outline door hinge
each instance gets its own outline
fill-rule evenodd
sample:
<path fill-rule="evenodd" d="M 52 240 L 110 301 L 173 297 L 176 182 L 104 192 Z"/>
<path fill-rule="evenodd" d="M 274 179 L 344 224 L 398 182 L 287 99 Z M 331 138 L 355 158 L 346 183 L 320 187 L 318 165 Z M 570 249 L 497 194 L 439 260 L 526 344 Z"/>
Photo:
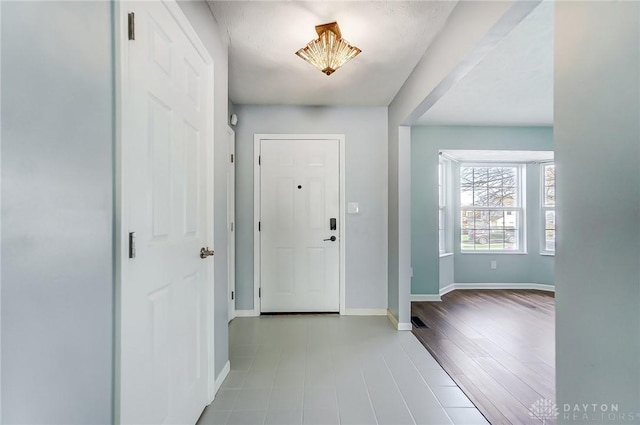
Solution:
<path fill-rule="evenodd" d="M 234 300 L 234 291 L 232 291 L 231 294 L 231 300 Z"/>
<path fill-rule="evenodd" d="M 258 226 L 258 230 L 260 233 L 261 229 L 261 221 L 259 221 Z"/>
<path fill-rule="evenodd" d="M 230 162 L 233 163 L 234 163 L 234 154 L 231 154 L 230 157 Z"/>
<path fill-rule="evenodd" d="M 135 16 L 134 12 L 130 12 L 129 14 L 128 12 L 128 39 L 131 40 L 135 40 Z"/>
<path fill-rule="evenodd" d="M 261 298 L 261 288 L 259 288 L 259 298 Z"/>
<path fill-rule="evenodd" d="M 129 232 L 128 241 L 128 248 L 129 252 L 128 253 L 128 258 L 130 259 L 134 259 L 136 255 L 135 236 L 135 232 Z"/>
<path fill-rule="evenodd" d="M 260 166 L 261 164 L 261 155 L 259 155 L 259 161 L 258 162 Z"/>
<path fill-rule="evenodd" d="M 231 222 L 230 227 L 230 231 L 233 232 L 234 230 L 234 224 L 235 223 Z"/>

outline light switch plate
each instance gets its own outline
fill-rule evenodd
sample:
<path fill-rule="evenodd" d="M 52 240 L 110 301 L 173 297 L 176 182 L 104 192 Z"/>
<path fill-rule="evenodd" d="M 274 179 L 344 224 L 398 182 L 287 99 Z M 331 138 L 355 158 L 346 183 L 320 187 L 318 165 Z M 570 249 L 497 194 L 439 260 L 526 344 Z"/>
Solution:
<path fill-rule="evenodd" d="M 358 214 L 359 212 L 359 204 L 356 202 L 349 202 L 347 208 L 347 212 L 350 214 Z"/>

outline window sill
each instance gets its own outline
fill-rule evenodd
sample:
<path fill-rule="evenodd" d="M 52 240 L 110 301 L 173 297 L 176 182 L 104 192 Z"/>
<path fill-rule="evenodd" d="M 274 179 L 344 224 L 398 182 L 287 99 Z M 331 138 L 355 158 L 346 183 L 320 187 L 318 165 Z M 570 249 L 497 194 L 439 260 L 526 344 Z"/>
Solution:
<path fill-rule="evenodd" d="M 445 253 L 440 253 L 439 256 L 441 258 L 452 256 L 454 255 L 453 252 L 447 252 Z"/>
<path fill-rule="evenodd" d="M 461 254 L 466 255 L 466 254 L 475 255 L 525 255 L 529 254 L 525 251 L 471 251 L 461 251 Z"/>
<path fill-rule="evenodd" d="M 542 256 L 546 256 L 555 257 L 555 252 L 540 252 L 539 254 Z"/>

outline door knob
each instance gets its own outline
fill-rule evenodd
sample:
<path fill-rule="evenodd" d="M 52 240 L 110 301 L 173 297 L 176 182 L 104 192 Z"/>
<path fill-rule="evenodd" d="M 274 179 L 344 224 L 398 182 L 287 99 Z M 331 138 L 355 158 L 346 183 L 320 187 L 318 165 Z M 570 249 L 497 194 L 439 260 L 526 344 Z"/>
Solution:
<path fill-rule="evenodd" d="M 202 247 L 200 251 L 200 258 L 204 259 L 208 257 L 209 256 L 213 256 L 214 254 L 214 250 L 209 250 L 209 248 L 207 247 Z"/>
<path fill-rule="evenodd" d="M 336 241 L 337 237 L 336 239 L 336 236 L 331 236 L 330 238 L 326 239 L 323 240 L 325 241 Z"/>

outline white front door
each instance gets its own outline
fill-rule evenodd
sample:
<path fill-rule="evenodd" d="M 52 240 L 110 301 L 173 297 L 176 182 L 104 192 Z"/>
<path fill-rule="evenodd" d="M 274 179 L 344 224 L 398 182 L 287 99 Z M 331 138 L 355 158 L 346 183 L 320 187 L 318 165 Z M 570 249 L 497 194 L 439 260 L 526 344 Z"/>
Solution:
<path fill-rule="evenodd" d="M 213 283 L 213 258 L 200 258 L 200 249 L 211 245 L 213 239 L 212 212 L 212 109 L 208 94 L 212 89 L 211 69 L 177 21 L 180 8 L 173 2 L 154 1 L 123 4 L 121 14 L 135 13 L 135 40 L 125 41 L 123 49 L 122 181 L 123 217 L 121 237 L 126 240 L 130 233 L 135 236 L 135 256 L 123 258 L 120 301 L 120 323 L 119 420 L 127 424 L 194 424 L 208 402 L 208 349 L 213 327 L 207 318 L 213 305 L 208 299 Z"/>
<path fill-rule="evenodd" d="M 227 174 L 227 215 L 228 237 L 228 272 L 229 290 L 228 320 L 231 321 L 235 316 L 235 132 L 230 128 L 228 128 L 228 136 L 229 164 Z"/>
<path fill-rule="evenodd" d="M 338 312 L 340 308 L 340 290 L 339 273 L 341 225 L 338 221 L 340 214 L 339 169 L 339 140 L 261 140 L 260 164 L 260 250 L 261 312 Z"/>

